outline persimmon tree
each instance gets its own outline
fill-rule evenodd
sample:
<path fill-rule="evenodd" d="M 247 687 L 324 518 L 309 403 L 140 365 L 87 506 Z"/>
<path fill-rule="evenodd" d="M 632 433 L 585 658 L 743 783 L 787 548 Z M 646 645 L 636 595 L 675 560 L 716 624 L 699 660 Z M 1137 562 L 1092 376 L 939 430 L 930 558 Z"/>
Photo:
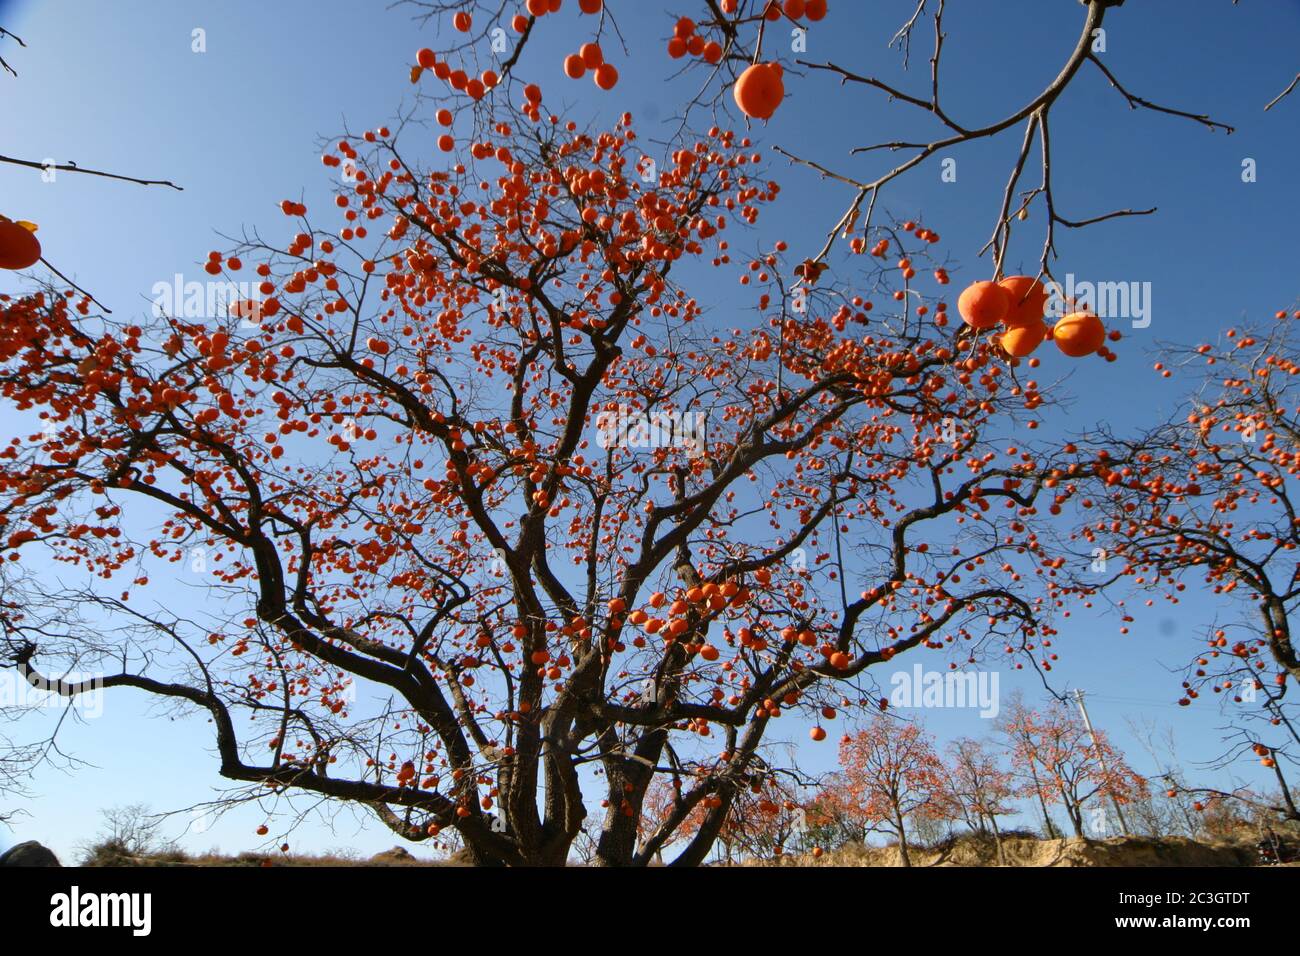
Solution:
<path fill-rule="evenodd" d="M 451 73 L 466 120 L 441 107 L 432 143 L 409 124 L 341 138 L 322 158 L 347 174 L 324 215 L 286 199 L 284 241 L 251 238 L 206 260 L 213 278 L 253 271 L 259 292 L 217 320 L 112 318 L 85 296 L 54 288 L 0 297 L 0 396 L 35 423 L 1 452 L 0 533 L 14 574 L 36 553 L 66 564 L 84 583 L 44 594 L 93 615 L 86 625 L 34 617 L 19 603 L 2 615 L 6 662 L 27 679 L 74 699 L 92 685 L 59 677 L 71 664 L 105 673 L 95 689 L 135 689 L 209 721 L 232 800 L 308 795 L 364 806 L 403 838 L 431 841 L 451 827 L 476 863 L 561 864 L 596 804 L 603 818 L 593 857 L 605 865 L 644 865 L 673 845 L 678 866 L 704 862 L 741 794 L 767 788 L 783 769 L 761 750 L 791 711 L 811 718 L 819 741 L 869 668 L 921 647 L 970 663 L 991 649 L 1047 671 L 1054 660 L 1052 611 L 1091 587 L 1074 579 L 1054 541 L 1053 520 L 1096 464 L 1073 447 L 1031 441 L 1049 392 L 1033 377 L 1041 359 L 1015 359 L 985 327 L 948 318 L 945 271 L 926 266 L 938 232 L 915 221 L 860 229 L 831 270 L 791 266 L 786 243 L 758 229 L 762 210 L 779 196 L 752 141 L 722 127 L 683 136 L 663 164 L 647 172 L 629 114 L 596 132 L 548 113 L 540 87 L 511 77 L 473 87 Z M 752 319 L 714 320 L 704 290 L 712 269 L 752 306 Z M 201 552 L 203 602 L 181 600 L 167 582 Z M 645 800 L 656 780 L 668 780 L 671 808 L 645 827 Z"/>
<path fill-rule="evenodd" d="M 1084 819 L 1085 805 L 1091 802 L 1101 807 L 1103 801 L 1121 806 L 1147 796 L 1146 780 L 1130 768 L 1121 752 L 1110 743 L 1103 732 L 1091 733 L 1073 710 L 1062 703 L 1055 703 L 1042 710 L 1020 708 L 1008 713 L 1004 731 L 1014 742 L 1014 758 L 1027 768 L 1024 780 L 1040 803 L 1046 817 L 1049 807 L 1058 803 L 1064 808 L 1076 837 L 1085 837 Z"/>
<path fill-rule="evenodd" d="M 870 835 L 879 829 L 845 801 L 846 794 L 838 784 L 838 779 L 833 775 L 806 801 L 804 818 L 807 825 L 804 841 L 816 848 L 833 851 L 850 844 L 866 845 Z"/>
<path fill-rule="evenodd" d="M 1015 812 L 1011 802 L 1018 794 L 1013 773 L 1003 766 L 1001 755 L 993 751 L 985 741 L 969 738 L 959 738 L 949 745 L 945 763 L 945 783 L 950 804 L 958 810 L 972 831 L 992 835 L 1000 862 L 1005 865 L 1006 859 L 997 817 Z"/>
<path fill-rule="evenodd" d="M 877 714 L 865 726 L 841 739 L 839 753 L 841 770 L 829 788 L 835 795 L 834 801 L 864 822 L 896 836 L 903 866 L 911 866 L 907 822 L 909 817 L 924 815 L 946 818 L 951 810 L 944 784 L 945 770 L 931 738 L 918 724 L 902 722 Z"/>
<path fill-rule="evenodd" d="M 1300 599 L 1296 552 L 1300 541 L 1300 518 L 1294 508 L 1300 465 L 1300 392 L 1294 380 L 1300 369 L 1294 328 L 1300 313 L 1279 310 L 1268 325 L 1226 329 L 1219 342 L 1165 350 L 1154 371 L 1167 378 L 1177 377 L 1191 390 L 1172 420 L 1135 438 L 1114 440 L 1120 454 L 1129 464 L 1097 487 L 1096 518 L 1083 529 L 1082 538 L 1114 564 L 1114 585 L 1130 586 L 1148 605 L 1158 600 L 1181 605 L 1189 587 L 1214 599 L 1226 616 L 1206 627 L 1202 646 L 1187 665 L 1179 702 L 1188 707 L 1207 693 L 1221 701 L 1232 722 L 1222 766 L 1242 756 L 1257 760 L 1275 776 L 1280 796 L 1273 808 L 1284 818 L 1299 819 L 1284 768 L 1300 756 L 1294 705 L 1287 695 L 1300 677 L 1300 660 L 1288 620 Z"/>
<path fill-rule="evenodd" d="M 788 774 L 773 773 L 765 776 L 754 774 L 754 783 L 736 792 L 731 809 L 717 836 L 717 859 L 729 864 L 744 860 L 757 861 L 775 861 L 790 853 L 813 849 L 809 840 L 811 813 L 804 805 L 800 790 Z M 644 803 L 641 818 L 641 839 L 653 834 L 680 805 L 682 796 L 668 777 L 659 777 L 651 786 Z M 676 841 L 690 840 L 706 820 L 707 807 L 699 807 L 677 827 Z M 662 863 L 662 847 L 658 857 Z"/>

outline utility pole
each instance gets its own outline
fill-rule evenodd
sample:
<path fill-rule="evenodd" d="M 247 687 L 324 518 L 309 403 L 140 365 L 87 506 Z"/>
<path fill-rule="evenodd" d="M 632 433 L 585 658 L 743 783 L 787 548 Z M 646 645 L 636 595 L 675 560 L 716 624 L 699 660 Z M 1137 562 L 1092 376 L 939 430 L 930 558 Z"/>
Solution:
<path fill-rule="evenodd" d="M 1084 695 L 1082 689 L 1076 688 L 1074 694 L 1082 715 L 1083 720 L 1093 746 L 1097 753 L 1103 774 L 1109 777 L 1109 772 L 1107 768 L 1084 702 Z M 1115 795 L 1111 793 L 1110 798 L 1118 818 L 1122 832 L 1126 836 L 1130 835 L 1126 821 L 1119 803 Z"/>

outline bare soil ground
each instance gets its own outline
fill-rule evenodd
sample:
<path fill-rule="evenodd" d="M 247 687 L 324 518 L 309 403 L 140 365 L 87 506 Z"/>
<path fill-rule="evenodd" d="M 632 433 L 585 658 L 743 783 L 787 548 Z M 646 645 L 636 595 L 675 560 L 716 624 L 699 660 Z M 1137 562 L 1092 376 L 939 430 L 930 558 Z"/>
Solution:
<path fill-rule="evenodd" d="M 1016 867 L 1152 867 L 1175 866 L 1237 867 L 1261 865 L 1254 841 L 1246 838 L 1205 842 L 1181 837 L 1119 837 L 1101 840 L 1075 838 L 1047 840 L 1013 835 L 1003 840 L 1006 865 Z M 1000 865 L 993 839 L 961 837 L 934 848 L 911 848 L 910 855 L 912 866 L 967 866 L 984 867 Z M 897 846 L 881 847 L 850 845 L 817 858 L 807 855 L 786 858 L 778 865 L 789 866 L 889 867 L 902 865 L 901 854 Z"/>

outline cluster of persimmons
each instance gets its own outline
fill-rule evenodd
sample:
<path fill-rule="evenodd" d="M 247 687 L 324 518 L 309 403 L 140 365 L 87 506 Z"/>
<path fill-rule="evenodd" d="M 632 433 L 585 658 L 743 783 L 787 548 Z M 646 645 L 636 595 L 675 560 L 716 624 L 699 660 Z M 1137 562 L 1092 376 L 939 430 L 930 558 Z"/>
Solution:
<path fill-rule="evenodd" d="M 1019 358 L 1030 356 L 1045 340 L 1051 339 L 1065 355 L 1078 358 L 1094 354 L 1113 360 L 1113 354 L 1105 346 L 1107 333 L 1099 317 L 1090 310 L 1071 311 L 1050 327 L 1043 321 L 1050 293 L 1040 281 L 1030 276 L 1011 276 L 998 281 L 978 281 L 965 288 L 958 300 L 958 310 L 964 322 L 973 329 L 981 331 L 1003 327 L 996 341 L 1008 355 Z M 1118 338 L 1118 332 L 1111 332 L 1112 338 Z"/>

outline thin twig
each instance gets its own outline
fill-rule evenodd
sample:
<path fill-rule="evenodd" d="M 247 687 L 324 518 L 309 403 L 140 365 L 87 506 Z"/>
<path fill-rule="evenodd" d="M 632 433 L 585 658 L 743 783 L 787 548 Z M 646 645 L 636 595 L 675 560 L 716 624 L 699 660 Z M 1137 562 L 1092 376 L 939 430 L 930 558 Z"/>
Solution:
<path fill-rule="evenodd" d="M 1295 90 L 1300 81 L 1300 73 L 1297 73 L 1289 85 L 1277 96 L 1264 107 L 1264 111 L 1267 112 L 1275 105 Z"/>
<path fill-rule="evenodd" d="M 8 36 L 16 41 L 20 47 L 26 47 L 25 43 L 21 38 L 0 26 L 0 37 Z M 17 70 L 16 72 L 3 57 L 0 57 L 0 66 L 14 77 L 18 76 Z"/>
<path fill-rule="evenodd" d="M 107 314 L 111 314 L 112 310 L 108 308 L 90 293 L 78 285 L 56 268 L 46 259 L 43 256 L 39 261 L 55 275 L 61 279 L 73 289 L 81 294 L 94 303 Z"/>
<path fill-rule="evenodd" d="M 1198 114 L 1159 105 L 1131 93 L 1121 85 L 1112 72 L 1090 51 L 1086 58 L 1095 64 L 1115 89 L 1125 97 L 1131 109 L 1143 108 L 1189 119 L 1213 129 L 1222 129 L 1229 134 L 1234 133 L 1234 127 L 1214 120 L 1205 114 Z"/>
<path fill-rule="evenodd" d="M 129 182 L 147 186 L 165 186 L 182 192 L 184 188 L 168 180 L 150 180 L 98 170 L 79 167 L 75 163 L 57 164 L 50 164 L 16 158 L 0 154 L 0 162 L 11 164 L 44 171 L 50 169 L 58 171 L 71 172 Z"/>

